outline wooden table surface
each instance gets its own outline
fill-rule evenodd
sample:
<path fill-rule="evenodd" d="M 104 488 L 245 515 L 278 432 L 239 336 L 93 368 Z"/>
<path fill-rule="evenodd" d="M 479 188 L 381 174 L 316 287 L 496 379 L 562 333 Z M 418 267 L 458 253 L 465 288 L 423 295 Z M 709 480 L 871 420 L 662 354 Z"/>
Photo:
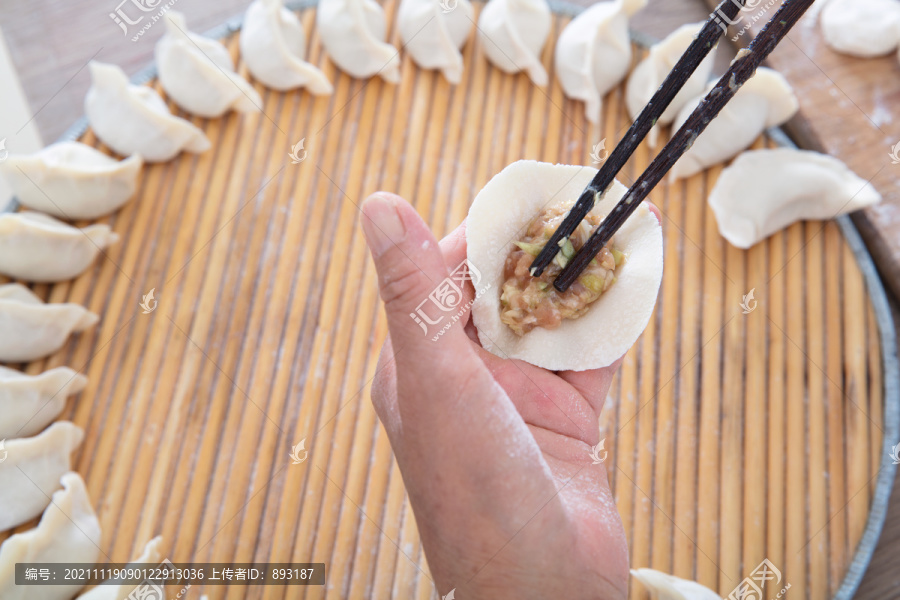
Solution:
<path fill-rule="evenodd" d="M 82 101 L 89 84 L 86 63 L 93 58 L 120 65 L 129 73 L 134 73 L 152 60 L 154 42 L 162 35 L 163 26 L 156 26 L 134 43 L 108 17 L 118 6 L 116 0 L 89 3 L 85 0 L 34 0 L 27 2 L 0 0 L 0 24 L 33 111 L 35 121 L 46 143 L 56 140 L 83 112 Z M 887 521 L 874 557 L 856 597 L 867 600 L 900 598 L 900 485 L 895 485 Z M 702 0 L 649 0 L 649 6 L 633 19 L 633 29 L 650 36 L 661 37 L 682 24 L 704 19 L 709 13 Z M 175 0 L 174 8 L 185 13 L 192 30 L 204 31 L 243 11 L 249 2 L 245 0 Z M 719 69 L 728 63 L 724 53 L 720 58 Z M 829 76 L 823 71 L 823 81 Z M 856 90 L 861 95 L 867 90 Z M 588 0 L 577 3 L 590 4 Z"/>

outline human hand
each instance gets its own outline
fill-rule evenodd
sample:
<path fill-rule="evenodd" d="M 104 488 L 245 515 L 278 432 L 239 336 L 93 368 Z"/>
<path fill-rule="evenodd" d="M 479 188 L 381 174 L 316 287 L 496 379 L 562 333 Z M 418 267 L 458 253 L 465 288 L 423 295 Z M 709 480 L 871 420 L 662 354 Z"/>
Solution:
<path fill-rule="evenodd" d="M 439 244 L 411 206 L 397 196 L 380 192 L 363 203 L 363 228 L 376 265 L 389 326 L 371 396 L 398 461 L 436 587 L 444 595 L 454 588 L 457 599 L 623 599 L 627 596 L 628 550 L 623 527 L 609 486 L 605 464 L 594 465 L 589 451 L 599 440 L 598 418 L 619 362 L 607 368 L 578 372 L 551 372 L 518 360 L 501 359 L 481 348 L 468 311 L 434 342 L 409 315 L 467 255 L 464 223 Z M 469 306 L 475 291 L 469 285 L 460 306 Z"/>

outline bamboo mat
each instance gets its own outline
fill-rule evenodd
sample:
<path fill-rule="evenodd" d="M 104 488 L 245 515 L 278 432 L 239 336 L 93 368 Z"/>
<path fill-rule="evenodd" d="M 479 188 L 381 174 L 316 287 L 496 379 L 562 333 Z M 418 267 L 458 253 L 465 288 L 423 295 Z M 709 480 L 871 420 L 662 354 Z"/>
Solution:
<path fill-rule="evenodd" d="M 34 288 L 48 300 L 80 302 L 101 315 L 101 324 L 28 372 L 65 364 L 85 371 L 91 383 L 62 415 L 87 429 L 86 441 L 73 457 L 102 520 L 104 556 L 117 562 L 132 559 L 153 535 L 164 535 L 164 553 L 175 562 L 326 562 L 326 587 L 254 588 L 205 586 L 210 598 L 433 598 L 434 590 L 398 469 L 369 400 L 369 386 L 386 329 L 373 270 L 360 231 L 358 205 L 372 190 L 392 190 L 411 200 L 440 237 L 461 222 L 473 197 L 492 175 L 519 158 L 589 165 L 592 146 L 605 137 L 609 150 L 628 125 L 620 87 L 605 99 L 603 127 L 589 126 L 580 104 L 565 99 L 557 83 L 539 91 L 524 75 L 510 76 L 490 67 L 474 37 L 465 45 L 465 79 L 454 89 L 437 73 L 418 70 L 405 55 L 399 86 L 342 77 L 322 54 L 311 8 L 302 12 L 312 62 L 320 64 L 337 88 L 329 99 L 257 88 L 265 100 L 264 114 L 195 121 L 213 141 L 211 151 L 144 168 L 137 197 L 109 221 L 124 240 L 90 271 L 71 283 Z M 879 328 L 856 257 L 834 222 L 799 223 L 744 252 L 722 240 L 705 200 L 720 167 L 650 194 L 663 213 L 666 265 L 658 305 L 645 334 L 625 358 L 601 420 L 612 487 L 628 535 L 632 567 L 648 566 L 697 580 L 726 596 L 766 557 L 781 570 L 791 598 L 831 599 L 842 582 L 866 526 L 880 463 L 885 416 Z M 643 145 L 619 177 L 629 184 L 652 158 Z M 568 18 L 557 17 L 543 59 L 552 76 L 553 41 Z M 156 311 L 143 315 L 138 302 L 152 287 L 159 303 Z M 301 164 L 291 164 L 288 152 L 302 138 L 308 155 Z M 309 459 L 294 466 L 289 453 L 303 439 Z M 753 288 L 758 306 L 744 315 L 739 302 Z M 237 60 L 237 36 L 225 42 Z M 632 589 L 632 600 L 648 598 L 642 589 Z M 82 141 L 101 147 L 89 131 Z M 396 2 L 385 5 L 392 23 Z"/>

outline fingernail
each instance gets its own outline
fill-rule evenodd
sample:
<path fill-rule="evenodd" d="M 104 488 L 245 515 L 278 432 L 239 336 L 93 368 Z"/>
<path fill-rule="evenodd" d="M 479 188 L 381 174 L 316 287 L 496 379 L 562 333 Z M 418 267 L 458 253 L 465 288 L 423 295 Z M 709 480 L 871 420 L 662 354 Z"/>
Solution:
<path fill-rule="evenodd" d="M 369 197 L 362 205 L 363 219 L 363 228 L 367 243 L 374 257 L 380 256 L 391 247 L 400 243 L 405 239 L 406 230 L 398 210 L 398 200 L 394 197 L 376 193 Z"/>

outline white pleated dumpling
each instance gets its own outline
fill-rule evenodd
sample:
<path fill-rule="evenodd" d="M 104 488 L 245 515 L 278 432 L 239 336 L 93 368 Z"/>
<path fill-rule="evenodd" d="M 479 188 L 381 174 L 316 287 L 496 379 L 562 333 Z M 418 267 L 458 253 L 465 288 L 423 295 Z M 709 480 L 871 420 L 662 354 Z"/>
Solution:
<path fill-rule="evenodd" d="M 854 56 L 867 58 L 885 55 L 894 51 L 900 43 L 900 3 L 896 0 L 829 0 L 821 10 L 820 21 L 824 39 L 831 48 L 838 52 Z"/>
<path fill-rule="evenodd" d="M 23 206 L 67 220 L 91 220 L 114 212 L 127 202 L 135 193 L 137 178 L 143 163 L 141 155 L 133 155 L 122 161 L 118 161 L 89 146 L 78 142 L 57 142 L 31 155 L 10 155 L 6 161 L 0 163 L 0 171 L 6 178 L 19 201 Z"/>
<path fill-rule="evenodd" d="M 82 391 L 87 384 L 87 378 L 68 367 L 57 367 L 35 376 L 0 366 L 0 439 L 33 437 L 59 416 L 65 405 L 68 396 Z"/>
<path fill-rule="evenodd" d="M 397 22 L 402 42 L 416 64 L 425 69 L 440 69 L 447 80 L 454 85 L 461 82 L 463 68 L 463 58 L 460 50 L 468 37 L 474 22 L 474 9 L 469 0 L 454 0 L 456 5 L 442 4 L 434 0 L 402 0 L 399 7 Z"/>
<path fill-rule="evenodd" d="M 92 61 L 89 65 L 92 78 L 92 85 L 85 98 L 85 111 L 90 126 L 99 139 L 117 153 L 123 155 L 140 154 L 147 162 L 162 162 L 170 160 L 182 151 L 199 153 L 208 150 L 211 145 L 203 131 L 187 121 L 172 114 L 163 100 L 156 91 L 146 86 L 132 85 L 123 71 L 118 66 Z"/>
<path fill-rule="evenodd" d="M 632 49 L 628 26 L 629 17 L 646 5 L 646 0 L 610 0 L 594 4 L 575 17 L 562 32 L 557 40 L 555 60 L 557 73 L 564 92 L 568 97 L 585 102 L 585 115 L 591 123 L 600 123 L 603 96 L 619 84 L 627 74 L 631 64 Z"/>
<path fill-rule="evenodd" d="M 487 58 L 498 68 L 508 73 L 526 72 L 534 84 L 542 87 L 548 85 L 548 75 L 541 61 L 541 53 L 551 29 L 552 23 L 552 16 L 547 0 L 489 0 L 482 10 L 478 22 L 478 34 Z"/>
<path fill-rule="evenodd" d="M 100 252 L 120 239 L 106 224 L 96 224 L 79 229 L 42 213 L 32 212 L 0 213 L 0 274 L 16 279 L 33 282 L 57 282 L 72 279 L 86 270 L 95 260 Z"/>
<path fill-rule="evenodd" d="M 27 288 L 20 284 L 0 285 L 0 330 L 3 334 L 0 338 L 0 363 L 14 363 L 27 362 L 43 358 L 59 350 L 73 332 L 81 332 L 95 325 L 100 320 L 98 316 L 79 305 L 71 303 L 47 304 Z"/>
<path fill-rule="evenodd" d="M 246 12 L 240 34 L 240 47 L 242 58 L 253 77 L 269 88 L 282 91 L 303 87 L 315 95 L 329 95 L 333 93 L 333 86 L 326 76 L 317 67 L 305 61 L 306 37 L 301 22 L 293 12 L 283 7 L 282 0 L 255 0 Z"/>
<path fill-rule="evenodd" d="M 721 596 L 712 590 L 698 583 L 655 570 L 646 568 L 631 570 L 632 576 L 643 584 L 647 589 L 654 600 L 721 600 Z"/>
<path fill-rule="evenodd" d="M 166 33 L 155 46 L 155 57 L 159 82 L 169 98 L 185 111 L 203 117 L 212 118 L 221 116 L 230 110 L 241 112 L 259 112 L 262 106 L 262 99 L 253 87 L 236 72 L 229 51 L 219 42 L 188 31 L 185 17 L 178 12 L 169 9 L 164 15 Z"/>
<path fill-rule="evenodd" d="M 483 347 L 498 356 L 519 359 L 549 370 L 588 370 L 610 365 L 623 355 L 636 341 L 648 323 L 655 305 L 663 270 L 662 231 L 658 220 L 645 204 L 639 206 L 614 237 L 615 246 L 624 256 L 624 262 L 615 272 L 617 279 L 578 319 L 563 319 L 556 329 L 535 328 L 520 336 L 501 320 L 501 297 L 506 279 L 505 270 L 506 260 L 515 242 L 532 221 L 554 202 L 574 202 L 598 171 L 591 168 L 523 160 L 511 164 L 494 176 L 476 196 L 468 213 L 466 234 L 468 262 L 481 274 L 477 281 L 473 278 L 476 295 L 471 314 Z M 626 192 L 626 188 L 616 181 L 591 210 L 597 217 L 604 218 Z"/>
<path fill-rule="evenodd" d="M 628 80 L 626 88 L 626 106 L 632 120 L 636 119 L 701 29 L 705 23 L 702 22 L 681 26 L 664 39 L 650 47 L 648 54 L 633 70 Z M 667 125 L 674 120 L 683 106 L 705 89 L 713 66 L 714 53 L 711 52 L 700 64 L 660 117 L 648 135 L 648 143 L 651 149 L 656 147 L 660 125 Z"/>
<path fill-rule="evenodd" d="M 728 167 L 722 171 L 709 197 L 709 203 L 715 215 L 720 233 L 733 245 L 739 248 L 748 248 L 776 232 L 799 220 L 816 219 L 828 219 L 880 202 L 881 196 L 870 183 L 855 174 L 839 159 L 815 152 L 788 148 L 749 151 L 743 153 Z"/>
<path fill-rule="evenodd" d="M 107 583 L 103 585 L 99 585 L 78 597 L 78 600 L 129 600 L 130 594 L 139 586 L 129 585 L 116 585 Z M 129 564 L 152 565 L 159 565 L 163 561 L 162 548 L 163 538 L 159 536 L 147 543 L 141 555 Z"/>
<path fill-rule="evenodd" d="M 82 584 L 64 585 L 47 585 L 39 588 L 15 585 L 15 563 L 95 563 L 100 555 L 101 529 L 83 481 L 76 472 L 65 473 L 58 482 L 64 488 L 54 494 L 37 527 L 10 537 L 0 547 L 0 597 L 4 600 L 71 600 L 83 586 Z"/>
<path fill-rule="evenodd" d="M 319 34 L 326 51 L 336 65 L 351 76 L 359 78 L 366 78 L 378 75 L 390 83 L 398 83 L 400 79 L 400 59 L 398 50 L 386 42 L 387 22 L 383 8 L 374 0 L 320 0 L 317 10 L 316 19 Z"/>
<path fill-rule="evenodd" d="M 706 128 L 670 170 L 670 179 L 676 179 L 690 176 L 711 166 L 725 161 L 747 148 L 768 128 L 783 124 L 797 112 L 799 103 L 790 85 L 782 75 L 771 69 L 760 66 L 754 76 L 745 83 L 718 115 Z M 710 84 L 704 94 L 687 103 L 682 109 L 673 123 L 673 132 L 680 128 L 714 84 Z"/>
<path fill-rule="evenodd" d="M 11 529 L 41 514 L 49 503 L 51 494 L 59 488 L 60 477 L 71 469 L 70 454 L 81 444 L 84 433 L 81 428 L 66 420 L 53 424 L 38 436 L 5 440 L 6 459 L 0 465 L 0 531 Z"/>

